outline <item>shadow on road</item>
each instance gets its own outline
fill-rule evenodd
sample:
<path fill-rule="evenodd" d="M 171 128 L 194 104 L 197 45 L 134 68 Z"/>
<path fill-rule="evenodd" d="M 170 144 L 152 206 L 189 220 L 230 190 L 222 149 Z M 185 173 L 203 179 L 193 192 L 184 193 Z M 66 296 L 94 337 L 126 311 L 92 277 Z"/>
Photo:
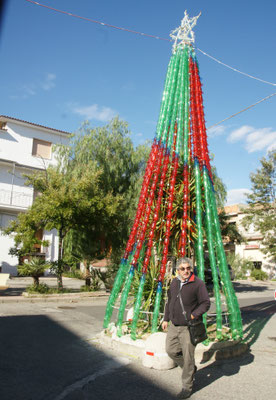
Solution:
<path fill-rule="evenodd" d="M 0 289 L 0 296 L 21 296 L 24 291 L 25 291 L 25 287 L 19 288 L 21 287 L 7 287 L 9 288 Z"/>
<path fill-rule="evenodd" d="M 246 292 L 264 292 L 267 290 L 267 286 L 263 285 L 264 286 L 259 285 L 259 286 L 254 285 L 254 286 L 250 284 L 237 282 L 233 282 L 233 284 L 235 292 L 239 293 Z"/>
<path fill-rule="evenodd" d="M 202 390 L 205 387 L 211 385 L 215 381 L 226 376 L 231 376 L 239 373 L 241 367 L 248 365 L 254 361 L 254 356 L 250 353 L 245 356 L 241 358 L 232 359 L 232 360 L 217 361 L 205 367 L 200 369 L 195 376 L 194 391 L 195 392 Z"/>
<path fill-rule="evenodd" d="M 276 313 L 276 304 L 275 300 L 262 303 L 248 306 L 241 308 L 242 317 L 244 324 L 248 324 L 244 331 L 244 341 L 250 346 L 254 344 L 258 338 L 261 332 L 264 327 L 268 322 L 272 316 Z"/>
<path fill-rule="evenodd" d="M 262 330 L 271 318 L 276 312 L 276 305 L 274 300 L 244 307 L 241 308 L 243 322 L 247 325 L 244 331 L 244 342 L 251 346 L 256 342 Z M 240 368 L 254 362 L 254 357 L 251 353 L 247 353 L 246 355 L 240 358 L 236 358 L 231 360 L 217 361 L 199 370 L 196 375 L 196 379 L 194 387 L 194 392 L 199 391 L 213 382 L 225 376 L 231 376 L 240 372 Z M 276 340 L 276 337 L 270 339 Z"/>
<path fill-rule="evenodd" d="M 89 400 L 123 400 L 147 398 L 145 399 L 173 400 L 175 397 L 138 374 L 130 365 L 123 365 L 119 359 L 114 359 L 92 345 L 78 337 L 60 324 L 48 317 L 40 315 L 34 316 L 13 316 L 0 318 L 0 374 L 1 378 L 0 393 L 0 398 L 7 400 L 68 400 L 89 398 Z"/>

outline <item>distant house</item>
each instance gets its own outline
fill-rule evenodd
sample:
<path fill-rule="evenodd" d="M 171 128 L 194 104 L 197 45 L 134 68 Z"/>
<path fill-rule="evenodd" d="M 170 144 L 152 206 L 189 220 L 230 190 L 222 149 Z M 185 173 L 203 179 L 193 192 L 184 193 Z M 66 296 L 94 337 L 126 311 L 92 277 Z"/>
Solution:
<path fill-rule="evenodd" d="M 276 273 L 276 267 L 275 263 L 271 262 L 270 258 L 265 255 L 261 250 L 263 246 L 262 242 L 263 238 L 261 234 L 255 230 L 254 226 L 252 224 L 247 231 L 242 225 L 242 220 L 245 216 L 244 209 L 249 206 L 242 204 L 237 204 L 233 205 L 224 207 L 226 213 L 230 218 L 229 223 L 236 225 L 239 231 L 246 240 L 246 243 L 236 244 L 225 241 L 225 248 L 226 252 L 233 252 L 237 254 L 243 258 L 247 258 L 252 260 L 256 269 L 261 269 L 266 272 L 267 272 L 270 277 L 275 277 Z"/>
<path fill-rule="evenodd" d="M 53 149 L 53 144 L 68 144 L 70 133 L 21 120 L 11 117 L 0 115 L 0 229 L 6 228 L 11 220 L 16 218 L 20 212 L 25 212 L 31 205 L 36 195 L 33 188 L 24 185 L 25 179 L 23 175 L 45 170 L 50 164 L 55 165 L 56 161 Z M 3 236 L 0 230 L 0 272 L 9 273 L 13 275 L 17 274 L 16 265 L 19 263 L 17 257 L 9 255 L 9 249 L 14 245 L 12 236 Z M 58 243 L 57 232 L 54 230 L 49 232 L 45 231 L 36 233 L 42 238 L 50 242 L 49 248 L 36 248 L 38 253 L 45 256 L 46 260 L 50 261 L 57 259 Z"/>

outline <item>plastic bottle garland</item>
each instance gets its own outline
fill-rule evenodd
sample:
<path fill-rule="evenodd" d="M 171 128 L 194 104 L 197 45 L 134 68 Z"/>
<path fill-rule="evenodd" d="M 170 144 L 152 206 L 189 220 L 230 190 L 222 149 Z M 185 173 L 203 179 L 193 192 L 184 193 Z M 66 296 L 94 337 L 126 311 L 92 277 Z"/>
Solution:
<path fill-rule="evenodd" d="M 193 47 L 190 43 L 177 47 L 170 60 L 168 67 L 160 109 L 155 138 L 153 142 L 143 181 L 135 218 L 123 258 L 120 265 L 106 309 L 104 328 L 108 327 L 115 303 L 121 292 L 121 297 L 117 323 L 117 335 L 121 336 L 125 310 L 136 272 L 140 271 L 139 286 L 135 293 L 133 315 L 131 326 L 131 338 L 136 339 L 137 326 L 143 305 L 143 296 L 147 275 L 152 265 L 158 265 L 157 285 L 151 322 L 151 331 L 156 332 L 160 323 L 160 308 L 169 255 L 181 257 L 194 254 L 198 276 L 204 281 L 205 259 L 204 241 L 207 242 L 209 260 L 213 278 L 216 307 L 216 339 L 222 339 L 222 315 L 219 276 L 223 293 L 226 299 L 232 337 L 234 339 L 242 337 L 242 321 L 236 296 L 231 281 L 223 246 L 213 186 L 203 106 L 202 88 L 198 65 Z M 182 200 L 181 206 L 176 205 L 180 190 Z M 171 246 L 175 241 L 175 234 L 178 239 L 177 250 Z M 180 206 L 181 223 L 177 226 Z M 180 231 L 176 235 L 176 225 Z"/>

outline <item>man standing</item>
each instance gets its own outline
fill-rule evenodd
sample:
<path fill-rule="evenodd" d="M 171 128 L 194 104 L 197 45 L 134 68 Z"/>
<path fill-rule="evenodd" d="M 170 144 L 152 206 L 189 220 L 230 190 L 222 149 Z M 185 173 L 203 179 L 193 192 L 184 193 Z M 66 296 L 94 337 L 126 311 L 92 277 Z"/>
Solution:
<path fill-rule="evenodd" d="M 195 346 L 191 343 L 190 336 L 188 329 L 188 320 L 202 318 L 202 315 L 210 308 L 210 300 L 205 283 L 196 276 L 193 271 L 193 265 L 191 259 L 183 257 L 178 259 L 176 266 L 178 273 L 178 277 L 172 281 L 168 292 L 168 301 L 165 308 L 165 314 L 162 326 L 163 330 L 168 330 L 166 341 L 166 350 L 170 358 L 174 360 L 176 364 L 183 369 L 182 376 L 182 389 L 177 398 L 184 399 L 189 398 L 192 392 L 194 374 L 197 369 L 195 365 L 194 354 L 195 350 Z M 183 315 L 183 311 L 180 300 L 180 295 L 186 314 L 187 318 Z M 169 320 L 171 322 L 168 329 Z"/>

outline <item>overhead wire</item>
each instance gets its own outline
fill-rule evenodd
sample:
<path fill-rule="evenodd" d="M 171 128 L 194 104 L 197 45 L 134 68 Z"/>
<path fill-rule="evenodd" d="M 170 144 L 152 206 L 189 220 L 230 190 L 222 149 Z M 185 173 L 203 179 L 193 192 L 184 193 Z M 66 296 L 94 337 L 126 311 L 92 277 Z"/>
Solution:
<path fill-rule="evenodd" d="M 216 58 L 210 55 L 202 50 L 198 48 L 195 48 L 199 51 L 206 56 L 218 63 L 232 70 L 248 77 L 259 81 L 263 83 L 270 84 L 268 85 L 276 86 L 276 83 L 273 83 L 251 75 L 241 71 L 225 63 L 224 63 Z"/>
<path fill-rule="evenodd" d="M 157 36 L 144 33 L 126 28 L 120 27 L 100 21 L 92 19 L 87 17 L 83 17 L 73 13 L 54 8 L 50 6 L 48 6 L 32 0 L 25 0 L 28 2 L 51 10 L 60 13 L 76 18 L 88 21 L 97 24 L 115 29 L 120 30 L 139 35 L 153 38 L 165 41 L 171 41 L 171 39 L 159 37 Z"/>
<path fill-rule="evenodd" d="M 260 103 L 267 100 L 272 97 L 276 95 L 276 92 L 271 94 L 251 105 L 228 117 L 227 117 L 220 121 L 214 124 L 207 128 L 209 130 L 214 127 L 217 126 L 222 123 L 246 111 Z"/>
<path fill-rule="evenodd" d="M 76 18 L 111 28 L 127 32 L 146 37 L 154 38 L 163 41 L 172 42 L 172 39 L 165 38 L 158 36 L 152 35 L 138 31 L 122 27 L 120 27 L 100 21 L 92 19 L 87 17 L 83 17 L 76 14 L 55 8 L 38 2 L 33 0 L 25 0 L 28 2 L 47 9 L 70 16 Z M 214 61 L 236 72 L 255 80 L 274 86 L 276 86 L 276 83 L 273 83 L 254 76 L 241 71 L 223 62 L 212 56 L 200 49 L 200 48 L 196 47 L 197 50 Z M 245 108 L 234 114 L 233 114 L 226 118 L 214 124 L 207 128 L 209 130 L 214 127 L 244 112 L 262 102 L 267 100 L 272 97 L 276 95 L 276 93 L 272 93 L 272 94 Z"/>
<path fill-rule="evenodd" d="M 73 13 L 54 8 L 38 2 L 33 0 L 25 0 L 28 2 L 53 11 L 84 20 L 97 24 L 119 30 L 147 37 L 153 38 L 164 41 L 172 42 L 172 39 L 165 38 L 158 36 L 145 33 L 138 31 L 133 30 L 126 28 L 117 26 L 100 21 L 92 19 L 87 17 L 83 17 Z M 254 76 L 241 71 L 223 62 L 212 56 L 200 49 L 200 48 L 196 47 L 196 49 L 206 56 L 218 63 L 236 72 L 248 77 L 273 86 L 276 86 L 276 83 L 273 83 Z"/>

